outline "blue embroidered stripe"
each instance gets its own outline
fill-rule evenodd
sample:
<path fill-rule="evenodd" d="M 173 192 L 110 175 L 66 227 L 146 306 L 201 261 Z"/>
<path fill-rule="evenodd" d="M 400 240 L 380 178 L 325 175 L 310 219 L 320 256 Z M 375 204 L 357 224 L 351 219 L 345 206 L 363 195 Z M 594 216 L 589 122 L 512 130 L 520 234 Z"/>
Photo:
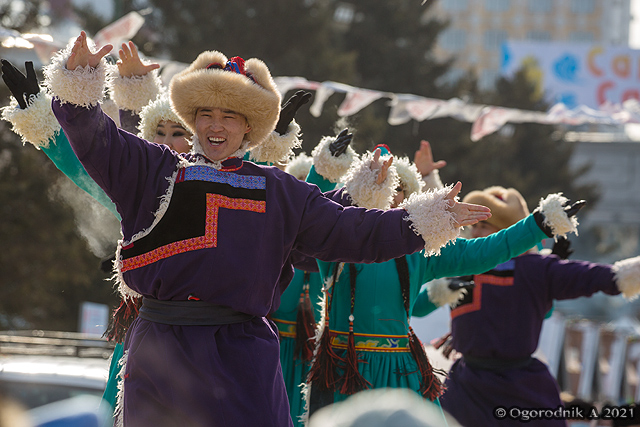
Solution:
<path fill-rule="evenodd" d="M 186 181 L 203 181 L 227 184 L 237 188 L 256 189 L 266 189 L 266 177 L 260 176 L 239 175 L 231 172 L 222 172 L 210 167 L 198 165 L 194 166 L 186 167 L 184 179 Z"/>

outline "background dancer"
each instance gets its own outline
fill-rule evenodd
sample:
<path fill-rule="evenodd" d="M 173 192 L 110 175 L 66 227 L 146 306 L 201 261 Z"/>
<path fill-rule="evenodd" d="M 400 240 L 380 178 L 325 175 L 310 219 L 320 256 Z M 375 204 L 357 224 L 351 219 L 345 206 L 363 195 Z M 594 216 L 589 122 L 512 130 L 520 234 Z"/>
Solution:
<path fill-rule="evenodd" d="M 496 407 L 545 408 L 555 409 L 562 405 L 558 385 L 544 363 L 531 356 L 537 347 L 543 320 L 546 314 L 552 307 L 553 301 L 588 296 L 600 291 L 610 295 L 622 294 L 627 298 L 632 298 L 640 292 L 640 256 L 620 261 L 611 266 L 580 261 L 562 260 L 557 255 L 544 255 L 534 252 L 524 254 L 508 261 L 487 272 L 473 276 L 474 286 L 463 300 L 451 307 L 451 347 L 463 356 L 451 366 L 441 401 L 443 408 L 465 426 L 521 425 L 522 420 L 496 419 L 494 412 Z M 526 202 L 517 190 L 500 187 L 491 187 L 484 190 L 469 193 L 464 200 L 491 207 L 493 214 L 491 218 L 472 227 L 473 238 L 490 237 L 529 214 Z M 536 420 L 535 425 L 554 426 L 566 426 L 566 420 Z"/>
<path fill-rule="evenodd" d="M 423 284 L 435 278 L 483 271 L 531 248 L 546 237 L 536 218 L 543 221 L 549 211 L 556 209 L 560 211 L 552 221 L 556 233 L 573 231 L 574 227 L 559 203 L 548 203 L 544 201 L 536 216 L 531 215 L 510 229 L 482 240 L 459 239 L 443 248 L 438 256 L 425 257 L 425 253 L 415 253 L 382 263 L 368 264 L 318 262 L 325 286 L 323 318 L 318 331 L 317 348 L 308 380 L 310 394 L 308 398 L 310 416 L 319 408 L 344 399 L 364 389 L 389 387 L 411 389 L 428 400 L 435 401 L 442 391 L 441 383 L 432 368 L 421 343 L 409 324 L 416 298 Z M 407 158 L 395 160 L 388 172 L 394 177 L 387 183 L 378 182 L 367 166 L 370 152 L 353 165 L 345 179 L 345 186 L 330 196 L 344 206 L 353 205 L 385 210 L 398 203 L 409 203 L 421 194 L 422 176 Z"/>

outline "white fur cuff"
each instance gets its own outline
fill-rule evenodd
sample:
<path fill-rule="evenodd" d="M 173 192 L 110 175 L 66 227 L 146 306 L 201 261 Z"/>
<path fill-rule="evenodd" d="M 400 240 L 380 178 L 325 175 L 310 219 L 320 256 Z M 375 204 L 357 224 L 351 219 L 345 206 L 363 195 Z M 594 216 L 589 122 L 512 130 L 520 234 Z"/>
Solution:
<path fill-rule="evenodd" d="M 66 69 L 66 65 L 71 52 L 72 42 L 68 46 L 55 54 L 51 61 L 51 63 L 44 68 L 45 86 L 51 91 L 53 95 L 58 97 L 62 103 L 69 103 L 87 108 L 95 106 L 104 98 L 106 79 L 109 77 L 108 66 L 104 57 L 97 67 L 93 68 L 87 65 L 86 67 L 78 67 L 74 70 L 70 70 Z"/>
<path fill-rule="evenodd" d="M 409 214 L 408 220 L 411 222 L 411 227 L 415 233 L 421 237 L 425 242 L 425 256 L 440 255 L 440 248 L 446 245 L 450 240 L 454 240 L 459 236 L 460 230 L 455 219 L 453 214 L 447 209 L 450 203 L 446 198 L 452 187 L 451 185 L 439 190 L 430 190 L 420 193 L 414 193 L 398 207 L 405 209 Z"/>
<path fill-rule="evenodd" d="M 439 176 L 439 171 L 435 168 L 430 174 L 421 177 L 426 186 L 422 190 L 435 189 L 440 189 L 444 187 L 444 186 Z"/>
<path fill-rule="evenodd" d="M 578 219 L 574 216 L 568 217 L 564 207 L 568 201 L 567 197 L 562 196 L 562 193 L 557 193 L 555 194 L 551 194 L 540 201 L 538 208 L 540 212 L 544 215 L 544 225 L 550 227 L 554 236 L 566 236 L 567 234 L 572 232 L 578 235 Z"/>
<path fill-rule="evenodd" d="M 8 121 L 12 124 L 14 132 L 20 136 L 23 142 L 29 142 L 38 149 L 42 147 L 47 148 L 51 141 L 60 130 L 60 126 L 51 109 L 51 97 L 41 90 L 36 96 L 32 96 L 28 101 L 28 107 L 24 109 L 19 108 L 17 101 L 12 97 L 9 106 L 2 108 L 2 118 Z"/>
<path fill-rule="evenodd" d="M 618 288 L 625 298 L 631 300 L 637 298 L 640 291 L 640 256 L 635 257 L 615 262 L 612 268 Z"/>
<path fill-rule="evenodd" d="M 429 298 L 429 300 L 439 307 L 454 304 L 464 297 L 465 293 L 465 289 L 451 290 L 449 287 L 450 280 L 446 278 L 439 278 L 431 281 L 427 283 L 427 291 Z"/>
<path fill-rule="evenodd" d="M 287 133 L 283 135 L 278 134 L 276 131 L 272 131 L 262 143 L 250 150 L 251 159 L 258 162 L 275 164 L 280 162 L 284 162 L 293 156 L 293 149 L 301 147 L 301 142 L 299 138 L 301 129 L 295 120 L 292 120 L 287 129 Z"/>
<path fill-rule="evenodd" d="M 148 104 L 156 98 L 162 89 L 162 84 L 156 69 L 142 76 L 123 77 L 119 75 L 115 77 L 109 85 L 111 93 L 111 97 L 120 109 L 132 111 L 137 114 Z"/>
<path fill-rule="evenodd" d="M 319 144 L 312 150 L 313 163 L 317 172 L 323 177 L 333 183 L 338 183 L 347 172 L 352 163 L 357 159 L 357 154 L 349 145 L 343 154 L 337 157 L 333 156 L 329 148 L 330 144 L 334 142 L 337 137 L 326 136 L 321 139 Z"/>
<path fill-rule="evenodd" d="M 373 160 L 373 153 L 366 153 L 361 160 L 354 162 L 343 179 L 345 186 L 345 190 L 357 206 L 369 209 L 389 209 L 393 201 L 393 197 L 400 182 L 396 169 L 393 165 L 388 169 L 387 178 L 380 184 L 376 183 L 379 171 L 370 169 L 370 165 Z"/>
<path fill-rule="evenodd" d="M 303 152 L 289 161 L 284 171 L 294 176 L 301 181 L 305 180 L 312 166 L 313 162 L 312 158 L 308 156 Z"/>

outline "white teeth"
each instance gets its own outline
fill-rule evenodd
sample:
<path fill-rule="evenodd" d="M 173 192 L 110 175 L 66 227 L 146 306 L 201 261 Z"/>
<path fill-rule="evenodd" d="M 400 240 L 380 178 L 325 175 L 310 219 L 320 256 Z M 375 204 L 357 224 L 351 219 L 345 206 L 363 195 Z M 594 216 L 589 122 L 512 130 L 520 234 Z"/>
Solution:
<path fill-rule="evenodd" d="M 211 144 L 219 144 L 224 142 L 225 140 L 224 138 L 216 137 L 209 137 L 208 140 Z"/>

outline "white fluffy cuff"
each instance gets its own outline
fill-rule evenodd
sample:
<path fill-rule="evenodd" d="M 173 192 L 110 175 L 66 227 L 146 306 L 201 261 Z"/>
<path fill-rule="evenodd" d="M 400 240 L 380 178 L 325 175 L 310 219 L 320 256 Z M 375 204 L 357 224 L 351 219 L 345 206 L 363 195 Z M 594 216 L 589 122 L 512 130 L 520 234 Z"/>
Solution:
<path fill-rule="evenodd" d="M 349 145 L 343 154 L 337 157 L 333 156 L 329 148 L 330 144 L 334 142 L 337 137 L 331 136 L 324 136 L 319 143 L 312 151 L 313 163 L 317 172 L 323 177 L 331 182 L 336 183 L 340 182 L 341 178 L 346 174 L 353 162 L 357 159 L 357 154 Z"/>
<path fill-rule="evenodd" d="M 20 109 L 17 102 L 12 96 L 9 106 L 2 108 L 2 118 L 8 121 L 12 124 L 14 132 L 20 136 L 23 142 L 29 142 L 38 149 L 42 147 L 47 148 L 51 141 L 60 130 L 60 126 L 51 109 L 51 96 L 47 95 L 43 90 L 36 95 L 30 98 L 26 109 Z"/>
<path fill-rule="evenodd" d="M 436 168 L 430 173 L 422 177 L 422 179 L 425 184 L 423 191 L 430 189 L 440 189 L 444 187 L 444 186 L 439 176 L 439 172 Z"/>
<path fill-rule="evenodd" d="M 430 281 L 426 284 L 427 288 L 427 291 L 430 301 L 439 307 L 454 304 L 464 297 L 466 291 L 464 289 L 452 290 L 449 287 L 450 280 L 446 278 L 441 278 Z"/>
<path fill-rule="evenodd" d="M 540 201 L 538 208 L 545 218 L 544 225 L 547 225 L 551 229 L 554 236 L 566 236 L 567 234 L 572 232 L 578 235 L 578 219 L 574 216 L 568 217 L 564 207 L 569 200 L 560 193 L 551 194 Z"/>
<path fill-rule="evenodd" d="M 393 197 L 400 182 L 398 174 L 393 165 L 388 169 L 387 178 L 380 184 L 376 183 L 379 171 L 370 169 L 370 165 L 373 160 L 373 153 L 366 153 L 360 160 L 353 163 L 342 180 L 345 185 L 345 190 L 357 206 L 369 209 L 389 209 L 393 201 Z"/>
<path fill-rule="evenodd" d="M 301 129 L 295 120 L 292 120 L 287 129 L 287 133 L 283 135 L 278 134 L 276 131 L 272 131 L 266 139 L 259 145 L 250 150 L 251 159 L 259 162 L 275 164 L 280 162 L 284 162 L 294 155 L 292 150 L 301 146 L 301 142 L 299 138 Z"/>
<path fill-rule="evenodd" d="M 640 256 L 635 257 L 615 262 L 613 266 L 613 270 L 615 275 L 615 278 L 618 288 L 624 297 L 631 300 L 637 298 L 640 291 Z"/>
<path fill-rule="evenodd" d="M 53 95 L 58 97 L 62 103 L 69 103 L 88 108 L 97 105 L 104 97 L 106 80 L 110 75 L 109 67 L 104 58 L 100 62 L 97 67 L 93 68 L 87 65 L 86 67 L 78 67 L 74 70 L 70 70 L 66 69 L 66 65 L 71 52 L 72 42 L 68 46 L 55 54 L 51 61 L 51 63 L 44 68 L 45 86 L 50 90 Z"/>
<path fill-rule="evenodd" d="M 300 154 L 289 161 L 286 166 L 285 171 L 290 174 L 303 181 L 305 180 L 311 168 L 312 164 L 312 158 L 308 156 L 303 151 Z"/>
<path fill-rule="evenodd" d="M 113 79 L 109 86 L 111 93 L 111 97 L 120 109 L 132 111 L 138 114 L 143 108 L 157 97 L 162 88 L 162 84 L 156 70 L 154 70 L 143 76 L 123 77 L 119 75 Z"/>
<path fill-rule="evenodd" d="M 430 190 L 420 193 L 414 193 L 398 207 L 405 209 L 409 214 L 408 220 L 411 222 L 411 227 L 415 233 L 421 237 L 425 242 L 425 256 L 440 255 L 440 248 L 446 245 L 450 240 L 454 240 L 459 236 L 460 230 L 453 214 L 448 209 L 450 202 L 445 198 L 451 190 L 453 186 L 447 186 L 439 190 Z"/>

